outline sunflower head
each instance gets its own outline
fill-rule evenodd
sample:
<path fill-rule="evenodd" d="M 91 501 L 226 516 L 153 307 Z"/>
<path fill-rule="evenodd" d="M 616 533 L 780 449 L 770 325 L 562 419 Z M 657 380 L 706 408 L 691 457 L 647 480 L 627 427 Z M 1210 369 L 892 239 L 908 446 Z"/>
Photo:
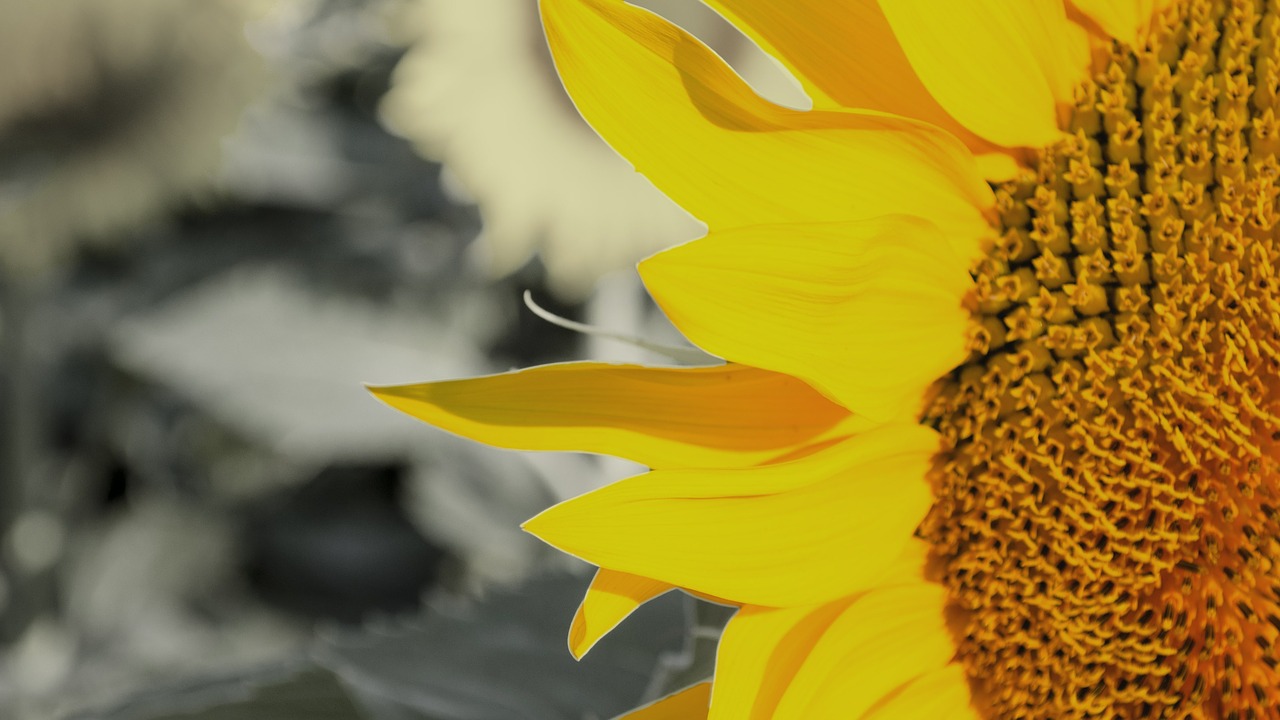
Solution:
<path fill-rule="evenodd" d="M 729 361 L 723 368 L 649 369 L 572 365 L 492 378 L 382 390 L 388 401 L 453 431 L 512 447 L 621 453 L 655 469 L 548 510 L 526 526 L 538 536 L 602 567 L 574 624 L 573 649 L 580 653 L 639 603 L 674 586 L 740 606 L 723 637 L 708 710 L 698 688 L 658 706 L 715 718 L 1274 718 L 1280 705 L 1280 496 L 1280 305 L 1277 301 L 1280 6 L 1254 0 L 957 2 L 708 0 L 790 68 L 815 102 L 802 113 L 761 102 L 692 38 L 659 19 L 613 0 L 542 0 L 543 17 L 562 77 L 586 119 L 657 185 L 712 228 L 707 237 L 645 260 L 640 271 L 656 300 L 693 343 Z"/>
<path fill-rule="evenodd" d="M 1264 717 L 1280 704 L 1275 644 L 1280 627 L 1280 589 L 1272 563 L 1277 549 L 1276 376 L 1280 363 L 1275 240 L 1277 181 L 1274 93 L 1278 71 L 1269 57 L 1278 18 L 1250 2 L 1180 4 L 1160 16 L 1142 46 L 1110 46 L 1094 77 L 1078 87 L 1066 139 L 1035 153 L 1034 167 L 996 190 L 1000 234 L 973 271 L 971 356 L 943 382 L 925 417 L 948 441 L 937 461 L 937 501 L 921 531 L 944 560 L 952 600 L 967 612 L 960 654 L 1005 717 L 1052 707 L 1057 717 L 1157 717 L 1169 707 L 1215 707 L 1221 716 Z"/>

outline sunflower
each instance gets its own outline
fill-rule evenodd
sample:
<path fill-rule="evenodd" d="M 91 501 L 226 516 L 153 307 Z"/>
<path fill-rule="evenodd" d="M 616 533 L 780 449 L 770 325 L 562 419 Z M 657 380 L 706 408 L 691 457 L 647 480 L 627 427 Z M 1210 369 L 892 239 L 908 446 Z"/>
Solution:
<path fill-rule="evenodd" d="M 579 655 L 643 601 L 674 588 L 739 607 L 721 639 L 715 678 L 636 714 L 646 718 L 1280 718 L 1280 497 L 1280 429 L 1277 199 L 1280 194 L 1280 3 L 1249 0 L 1141 1 L 707 0 L 799 77 L 815 104 L 810 112 L 781 109 L 758 98 L 697 40 L 660 18 L 616 0 L 542 0 L 542 17 L 559 71 L 581 113 L 620 154 L 711 229 L 706 237 L 645 259 L 639 272 L 660 306 L 693 343 L 727 361 L 722 367 L 654 368 L 573 363 L 483 378 L 376 390 L 389 403 L 445 429 L 500 446 L 620 454 L 652 470 L 556 506 L 527 522 L 528 531 L 600 568 L 570 630 L 570 648 Z"/>

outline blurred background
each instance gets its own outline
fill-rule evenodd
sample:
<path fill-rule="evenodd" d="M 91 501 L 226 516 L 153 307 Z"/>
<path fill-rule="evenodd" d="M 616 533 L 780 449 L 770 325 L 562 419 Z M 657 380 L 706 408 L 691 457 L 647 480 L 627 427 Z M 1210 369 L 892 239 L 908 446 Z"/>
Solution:
<path fill-rule="evenodd" d="M 570 659 L 564 637 L 591 570 L 522 535 L 517 525 L 549 504 L 642 469 L 592 456 L 501 452 L 447 436 L 378 404 L 361 386 L 466 376 L 577 358 L 671 363 L 613 336 L 677 346 L 683 342 L 648 301 L 632 269 L 642 256 L 701 235 L 703 228 L 614 155 L 579 119 L 555 76 L 531 0 L 0 0 L 0 718 L 482 720 L 497 718 L 604 718 L 706 676 L 723 611 L 673 594 L 648 605 L 579 664 Z M 797 107 L 806 100 L 781 69 L 711 12 L 693 0 L 651 0 L 643 4 L 677 20 L 711 44 L 764 96 Z M 596 334 L 568 331 L 526 309 L 524 292 L 552 314 L 602 329 Z"/>

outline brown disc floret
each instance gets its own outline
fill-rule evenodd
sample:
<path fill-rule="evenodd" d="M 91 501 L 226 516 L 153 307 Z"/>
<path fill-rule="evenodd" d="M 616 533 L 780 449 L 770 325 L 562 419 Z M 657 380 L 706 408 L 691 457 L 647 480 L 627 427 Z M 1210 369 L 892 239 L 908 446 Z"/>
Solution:
<path fill-rule="evenodd" d="M 970 359 L 938 386 L 923 419 L 947 439 L 933 477 L 936 502 L 919 533 L 932 543 L 959 615 L 960 657 L 997 718 L 1280 718 L 1280 455 L 1280 232 L 1277 228 L 1280 164 L 1280 1 L 1192 0 L 1166 10 L 1139 49 L 1116 44 L 1077 94 L 1067 139 L 1037 153 L 1031 172 L 998 187 L 999 237 L 976 267 Z"/>

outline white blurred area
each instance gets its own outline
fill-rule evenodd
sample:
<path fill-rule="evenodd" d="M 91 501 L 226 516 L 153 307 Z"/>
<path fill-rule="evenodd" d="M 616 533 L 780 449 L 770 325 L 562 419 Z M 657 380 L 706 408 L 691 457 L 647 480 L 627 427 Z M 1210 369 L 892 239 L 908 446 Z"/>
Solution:
<path fill-rule="evenodd" d="M 637 260 L 658 250 L 701 236 L 705 228 L 666 198 L 599 139 L 574 110 L 559 81 L 541 33 L 536 0 L 407 0 L 395 33 L 411 47 L 396 70 L 395 84 L 381 106 L 387 122 L 427 156 L 445 163 L 447 184 L 460 199 L 478 204 L 485 226 L 473 250 L 484 267 L 497 277 L 514 271 L 539 252 L 554 290 L 566 298 L 586 297 L 606 273 L 633 268 Z M 809 100 L 782 67 L 706 6 L 690 0 L 642 0 L 636 3 L 674 20 L 717 50 L 762 96 L 784 105 L 805 106 Z"/>
<path fill-rule="evenodd" d="M 0 3 L 0 167 L 0 271 L 32 283 L 69 258 L 78 243 L 116 242 L 146 221 L 192 198 L 208 199 L 217 189 L 221 139 L 236 128 L 242 110 L 265 90 L 268 75 L 263 60 L 251 47 L 242 29 L 270 6 L 271 0 L 78 0 L 74 2 L 9 2 Z"/>

